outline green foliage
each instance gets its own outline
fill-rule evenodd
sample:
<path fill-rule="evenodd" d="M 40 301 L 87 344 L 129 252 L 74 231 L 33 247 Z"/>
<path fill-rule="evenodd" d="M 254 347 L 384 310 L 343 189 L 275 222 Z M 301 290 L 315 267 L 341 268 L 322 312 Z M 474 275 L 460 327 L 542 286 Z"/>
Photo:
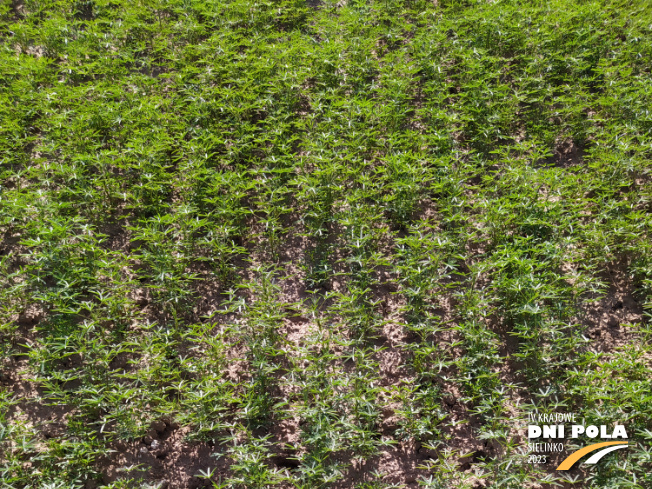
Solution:
<path fill-rule="evenodd" d="M 525 463 L 512 416 L 542 410 L 582 411 L 593 424 L 627 421 L 633 449 L 587 471 L 586 488 L 650 487 L 652 410 L 649 395 L 652 299 L 651 198 L 651 9 L 648 1 L 594 0 L 513 1 L 447 0 L 312 1 L 196 0 L 25 0 L 0 5 L 0 475 L 4 487 L 93 487 L 104 482 L 103 466 L 121 443 L 140 443 L 158 420 L 183 427 L 187 443 L 208 443 L 222 465 L 195 474 L 217 487 L 395 487 L 395 474 L 383 472 L 382 461 L 414 449 L 420 487 L 471 487 L 480 480 L 492 487 L 552 487 L 572 481 Z M 627 341 L 603 354 L 587 326 L 598 302 L 615 286 L 631 300 L 635 323 L 618 325 Z M 148 467 L 125 467 L 106 487 L 156 487 Z M 61 430 L 47 437 L 43 419 L 28 419 L 35 406 L 60 407 Z M 463 458 L 454 435 L 465 423 L 482 450 Z M 280 425 L 293 432 L 289 442 L 279 434 Z"/>

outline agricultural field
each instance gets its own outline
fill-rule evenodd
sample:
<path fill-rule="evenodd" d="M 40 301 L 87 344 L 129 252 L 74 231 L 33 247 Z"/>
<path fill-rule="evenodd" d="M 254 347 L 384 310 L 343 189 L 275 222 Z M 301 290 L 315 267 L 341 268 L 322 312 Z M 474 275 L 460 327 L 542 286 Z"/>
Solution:
<path fill-rule="evenodd" d="M 8 489 L 378 488 L 534 488 L 651 489 L 652 481 L 652 2 L 643 0 L 6 0 L 0 5 L 0 487 Z M 553 454 L 545 464 L 531 462 L 526 429 L 530 414 L 576 413 L 585 425 L 626 425 L 630 445 L 594 465 L 580 464 L 568 471 L 554 470 L 566 454 Z M 568 442 L 570 451 L 595 441 L 584 436 Z"/>

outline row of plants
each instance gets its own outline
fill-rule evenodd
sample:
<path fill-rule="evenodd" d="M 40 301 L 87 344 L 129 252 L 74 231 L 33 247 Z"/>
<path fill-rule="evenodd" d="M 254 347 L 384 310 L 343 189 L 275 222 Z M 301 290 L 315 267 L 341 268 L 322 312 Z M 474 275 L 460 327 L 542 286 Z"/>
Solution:
<path fill-rule="evenodd" d="M 366 2 L 159 0 L 153 2 L 30 0 L 0 6 L 0 350 L 0 453 L 3 484 L 9 487 L 157 487 L 164 477 L 146 465 L 108 472 L 126 446 L 140 447 L 157 421 L 178 426 L 190 447 L 209 442 L 215 457 L 189 480 L 168 480 L 169 487 L 189 487 L 204 480 L 216 487 L 502 487 L 648 487 L 650 478 L 649 311 L 652 270 L 650 259 L 650 8 L 645 1 L 567 0 L 517 2 L 390 0 Z M 523 426 L 529 412 L 580 411 L 595 425 L 626 420 L 634 448 L 593 468 L 564 475 L 526 463 Z M 635 324 L 618 324 L 626 345 L 615 349 L 588 334 L 595 303 L 607 304 L 614 287 L 631 296 Z M 411 468 L 396 472 L 386 460 L 395 457 Z M 292 425 L 296 436 L 287 439 L 278 428 Z M 463 425 L 469 425 L 470 441 L 457 437 Z M 171 455 L 161 463 L 173 475 Z"/>

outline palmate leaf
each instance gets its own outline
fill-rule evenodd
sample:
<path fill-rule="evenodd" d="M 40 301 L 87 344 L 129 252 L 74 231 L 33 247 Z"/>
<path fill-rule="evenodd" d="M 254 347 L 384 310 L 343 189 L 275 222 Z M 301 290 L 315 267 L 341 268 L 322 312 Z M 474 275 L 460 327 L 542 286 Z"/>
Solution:
<path fill-rule="evenodd" d="M 515 459 L 513 441 L 504 439 L 510 412 L 532 409 L 520 402 L 526 390 L 538 408 L 585 411 L 599 421 L 626 420 L 639 446 L 644 446 L 649 415 L 649 326 L 640 308 L 650 303 L 649 218 L 649 2 L 555 0 L 550 2 L 394 1 L 250 1 L 58 2 L 8 2 L 0 8 L 0 186 L 1 343 L 6 366 L 0 378 L 8 393 L 16 383 L 27 398 L 0 397 L 0 413 L 35 413 L 42 402 L 60 406 L 60 428 L 39 439 L 34 471 L 10 448 L 34 437 L 28 425 L 14 424 L 0 443 L 7 460 L 2 470 L 7 487 L 84 486 L 102 482 L 106 447 L 133 443 L 149 453 L 114 473 L 113 487 L 156 485 L 160 474 L 148 466 L 153 425 L 191 454 L 199 445 L 223 458 L 197 471 L 218 487 L 329 487 L 337 484 L 382 487 L 407 484 L 409 457 L 435 456 L 408 475 L 426 487 L 464 487 L 471 472 L 491 486 L 561 485 L 560 479 Z M 647 483 L 647 455 L 638 451 L 627 464 L 611 464 L 576 483 L 598 488 Z M 469 432 L 474 440 L 493 439 L 493 446 L 461 473 L 450 428 L 484 426 Z M 633 345 L 617 352 L 605 339 L 610 330 L 588 324 L 602 314 L 618 320 L 619 343 Z M 404 447 L 426 443 L 436 454 L 411 450 L 391 474 L 359 473 L 381 463 L 393 464 Z M 173 452 L 160 467 L 172 467 L 180 458 Z"/>

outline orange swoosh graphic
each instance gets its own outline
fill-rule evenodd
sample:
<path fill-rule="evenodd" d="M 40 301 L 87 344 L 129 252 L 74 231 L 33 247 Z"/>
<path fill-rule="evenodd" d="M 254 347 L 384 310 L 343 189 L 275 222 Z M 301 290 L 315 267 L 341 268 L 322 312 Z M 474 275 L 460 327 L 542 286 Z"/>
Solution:
<path fill-rule="evenodd" d="M 615 445 L 627 445 L 629 442 L 605 442 L 601 443 L 598 443 L 587 446 L 575 452 L 570 455 L 558 466 L 556 470 L 569 470 L 580 458 L 589 453 L 604 447 Z"/>

